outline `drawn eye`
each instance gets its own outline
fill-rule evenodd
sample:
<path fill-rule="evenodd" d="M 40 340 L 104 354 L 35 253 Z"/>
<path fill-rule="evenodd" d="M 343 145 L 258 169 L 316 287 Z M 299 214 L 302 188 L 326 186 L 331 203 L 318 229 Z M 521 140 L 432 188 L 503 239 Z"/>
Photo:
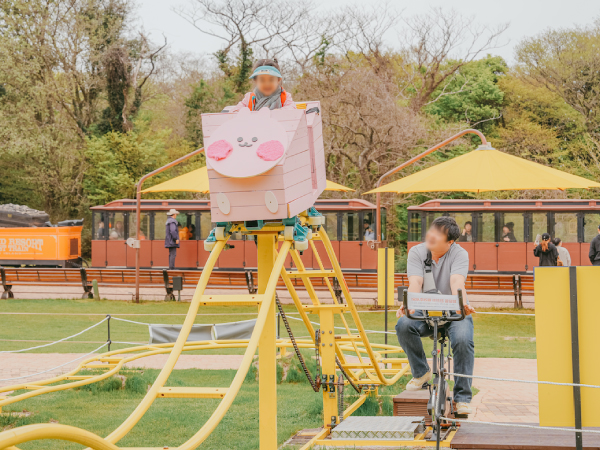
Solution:
<path fill-rule="evenodd" d="M 252 142 L 256 142 L 258 140 L 257 137 L 253 137 L 252 140 Z"/>
<path fill-rule="evenodd" d="M 244 137 L 238 137 L 237 140 L 238 142 L 242 142 L 243 138 Z"/>

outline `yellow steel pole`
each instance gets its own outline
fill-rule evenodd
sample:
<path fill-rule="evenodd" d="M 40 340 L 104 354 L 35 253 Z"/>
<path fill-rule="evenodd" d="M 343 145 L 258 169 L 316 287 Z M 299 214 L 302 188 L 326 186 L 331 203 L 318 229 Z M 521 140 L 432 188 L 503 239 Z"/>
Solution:
<path fill-rule="evenodd" d="M 327 382 L 336 383 L 335 342 L 334 315 L 333 310 L 327 309 L 319 309 L 321 336 L 321 345 L 320 347 L 323 383 Z M 335 425 L 339 423 L 338 410 L 338 397 L 337 386 L 323 389 L 323 406 L 324 426 L 327 428 L 330 424 Z"/>
<path fill-rule="evenodd" d="M 259 436 L 260 450 L 277 450 L 277 376 L 276 355 L 277 351 L 276 342 L 276 304 L 273 297 L 273 301 L 263 302 L 264 307 L 269 308 L 267 319 L 259 341 Z M 257 234 L 258 270 L 258 294 L 265 294 L 269 280 L 274 268 L 276 251 L 277 233 Z"/>

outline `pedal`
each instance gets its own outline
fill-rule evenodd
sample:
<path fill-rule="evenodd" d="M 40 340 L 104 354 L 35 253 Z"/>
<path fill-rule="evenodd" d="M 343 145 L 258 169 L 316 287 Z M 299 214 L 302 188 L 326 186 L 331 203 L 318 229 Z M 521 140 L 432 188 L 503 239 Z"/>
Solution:
<path fill-rule="evenodd" d="M 467 414 L 457 414 L 455 411 L 454 416 L 454 418 L 459 419 L 468 419 L 469 415 Z"/>

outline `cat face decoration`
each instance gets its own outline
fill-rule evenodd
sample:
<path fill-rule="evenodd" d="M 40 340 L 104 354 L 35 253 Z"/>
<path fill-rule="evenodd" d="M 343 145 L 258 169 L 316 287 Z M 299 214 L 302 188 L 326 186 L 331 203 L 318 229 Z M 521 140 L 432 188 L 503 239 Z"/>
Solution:
<path fill-rule="evenodd" d="M 309 109 L 320 106 L 318 102 L 297 103 L 304 109 L 288 110 L 272 110 L 264 109 L 254 112 L 244 109 L 236 113 L 202 114 L 202 121 L 211 199 L 211 214 L 213 222 L 232 222 L 289 218 L 311 207 L 326 186 L 324 153 L 321 116 L 318 112 L 305 113 Z"/>

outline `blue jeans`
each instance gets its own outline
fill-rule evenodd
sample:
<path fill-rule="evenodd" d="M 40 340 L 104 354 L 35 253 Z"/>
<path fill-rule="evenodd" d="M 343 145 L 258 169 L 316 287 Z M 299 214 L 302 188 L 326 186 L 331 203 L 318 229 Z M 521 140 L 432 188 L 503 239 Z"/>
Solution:
<path fill-rule="evenodd" d="M 430 370 L 423 346 L 421 337 L 432 336 L 434 330 L 424 322 L 410 319 L 404 315 L 398 321 L 395 328 L 399 343 L 407 355 L 413 376 L 418 379 L 423 376 Z M 444 326 L 451 345 L 454 358 L 453 372 L 472 376 L 474 367 L 474 327 L 472 317 L 468 315 L 464 320 L 455 322 L 448 322 Z M 472 378 L 455 377 L 454 394 L 454 401 L 470 403 L 472 396 L 471 388 Z"/>

